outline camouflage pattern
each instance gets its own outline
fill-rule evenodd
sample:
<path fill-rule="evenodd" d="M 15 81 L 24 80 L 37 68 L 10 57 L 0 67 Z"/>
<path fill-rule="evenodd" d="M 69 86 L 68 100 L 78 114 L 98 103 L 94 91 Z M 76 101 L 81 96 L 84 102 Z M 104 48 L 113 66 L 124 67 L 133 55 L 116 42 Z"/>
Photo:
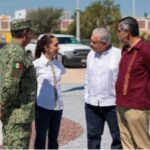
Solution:
<path fill-rule="evenodd" d="M 6 149 L 27 149 L 27 145 L 29 145 L 29 140 L 26 139 L 30 139 L 31 129 L 31 125 L 30 123 L 28 124 L 7 124 L 4 128 L 4 133 L 5 131 L 4 138 L 5 139 L 3 144 L 4 144 L 3 148 Z"/>
<path fill-rule="evenodd" d="M 24 135 L 24 133 L 26 133 L 30 134 L 31 132 L 31 128 L 21 129 L 17 131 L 12 128 L 15 125 L 23 126 L 26 124 L 30 124 L 31 126 L 31 123 L 35 116 L 35 107 L 36 93 L 37 87 L 35 70 L 31 60 L 30 59 L 24 49 L 18 44 L 13 41 L 11 43 L 5 46 L 4 47 L 0 52 L 0 104 L 1 118 L 3 125 L 4 130 L 3 131 L 4 137 L 3 142 L 4 140 L 4 148 L 6 147 L 10 149 L 12 146 L 8 144 L 14 142 L 12 143 L 19 142 L 23 143 L 20 139 L 19 135 Z M 14 68 L 13 65 L 17 63 L 22 65 L 22 67 L 20 68 Z M 12 134 L 17 135 L 8 139 L 6 138 L 12 131 Z M 18 138 L 17 142 L 12 138 Z M 28 148 L 28 145 L 26 145 L 26 148 Z M 16 146 L 12 148 L 16 149 Z M 8 129 L 9 132 L 7 132 L 7 127 Z M 27 141 L 29 140 L 28 138 Z"/>
<path fill-rule="evenodd" d="M 10 22 L 10 26 L 11 30 L 19 30 L 27 28 L 31 28 L 31 24 L 30 20 L 26 19 L 15 19 L 17 20 L 13 20 Z"/>

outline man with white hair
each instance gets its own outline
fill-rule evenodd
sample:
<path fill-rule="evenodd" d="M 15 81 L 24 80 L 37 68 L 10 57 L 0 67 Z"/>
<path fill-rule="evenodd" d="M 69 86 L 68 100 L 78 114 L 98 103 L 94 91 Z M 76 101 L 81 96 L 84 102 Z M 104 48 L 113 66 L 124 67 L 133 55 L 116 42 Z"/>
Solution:
<path fill-rule="evenodd" d="M 103 133 L 104 127 L 105 122 L 107 122 L 109 127 L 112 139 L 111 149 L 120 149 L 122 148 L 120 139 L 120 135 L 118 125 L 117 119 L 115 102 L 116 98 L 115 91 L 115 84 L 118 72 L 118 67 L 121 55 L 121 50 L 111 45 L 111 36 L 108 30 L 104 28 L 97 28 L 92 31 L 90 46 L 92 47 L 92 49 L 88 55 L 87 60 L 87 64 L 85 80 L 85 111 L 87 127 L 87 131 L 88 149 L 100 149 L 101 137 Z"/>

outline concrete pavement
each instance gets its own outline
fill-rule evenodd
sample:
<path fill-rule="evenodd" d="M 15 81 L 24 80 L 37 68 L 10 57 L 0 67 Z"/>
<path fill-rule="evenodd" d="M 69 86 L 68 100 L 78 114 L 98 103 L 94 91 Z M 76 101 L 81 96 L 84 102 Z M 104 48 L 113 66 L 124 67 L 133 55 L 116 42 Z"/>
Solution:
<path fill-rule="evenodd" d="M 64 145 L 61 146 L 60 149 L 87 149 L 86 130 L 85 116 L 84 105 L 84 99 L 83 94 L 84 90 L 83 88 L 83 84 L 64 84 L 62 89 L 63 91 L 64 107 L 64 111 L 63 115 L 64 117 L 74 121 L 78 123 L 82 126 L 84 130 L 80 137 L 74 140 L 75 141 L 70 141 L 68 144 Z M 112 141 L 110 135 L 107 125 L 108 124 L 106 124 L 104 132 L 102 139 L 101 148 L 104 149 L 110 149 L 111 141 Z"/>
<path fill-rule="evenodd" d="M 66 69 L 67 73 L 63 76 L 62 80 L 63 86 L 62 86 L 64 105 L 64 109 L 63 116 L 78 123 L 82 126 L 84 130 L 80 137 L 74 140 L 75 141 L 70 141 L 68 144 L 60 146 L 60 149 L 87 149 L 86 126 L 85 120 L 84 101 L 84 86 L 83 88 L 84 82 L 85 72 L 85 68 L 75 68 L 73 69 L 70 68 Z M 102 137 L 102 141 L 101 146 L 102 149 L 110 149 L 111 141 L 112 141 L 111 138 L 109 130 L 107 124 L 105 126 L 104 133 Z"/>

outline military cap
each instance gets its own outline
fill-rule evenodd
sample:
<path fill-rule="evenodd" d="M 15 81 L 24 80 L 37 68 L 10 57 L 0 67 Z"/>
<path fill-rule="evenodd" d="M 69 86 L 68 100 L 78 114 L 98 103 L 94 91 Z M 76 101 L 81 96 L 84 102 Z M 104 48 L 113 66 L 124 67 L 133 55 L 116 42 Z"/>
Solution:
<path fill-rule="evenodd" d="M 13 20 L 10 22 L 10 26 L 11 30 L 19 30 L 29 28 L 31 29 L 31 23 L 29 19 L 15 19 L 17 20 Z"/>

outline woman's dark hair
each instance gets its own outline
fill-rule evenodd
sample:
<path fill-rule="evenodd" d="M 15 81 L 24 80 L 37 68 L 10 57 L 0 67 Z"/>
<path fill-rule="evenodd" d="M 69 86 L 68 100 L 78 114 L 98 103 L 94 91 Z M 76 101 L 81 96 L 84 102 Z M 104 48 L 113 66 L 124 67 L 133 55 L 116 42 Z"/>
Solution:
<path fill-rule="evenodd" d="M 35 59 L 39 58 L 41 55 L 42 52 L 44 54 L 45 53 L 45 49 L 44 46 L 48 46 L 51 42 L 51 38 L 52 39 L 56 37 L 52 35 L 45 35 L 41 37 L 37 42 L 37 44 L 35 52 Z"/>
<path fill-rule="evenodd" d="M 122 18 L 119 22 L 121 29 L 124 31 L 130 32 L 132 36 L 139 36 L 139 27 L 138 22 L 135 18 L 131 17 L 124 17 L 126 18 Z"/>

